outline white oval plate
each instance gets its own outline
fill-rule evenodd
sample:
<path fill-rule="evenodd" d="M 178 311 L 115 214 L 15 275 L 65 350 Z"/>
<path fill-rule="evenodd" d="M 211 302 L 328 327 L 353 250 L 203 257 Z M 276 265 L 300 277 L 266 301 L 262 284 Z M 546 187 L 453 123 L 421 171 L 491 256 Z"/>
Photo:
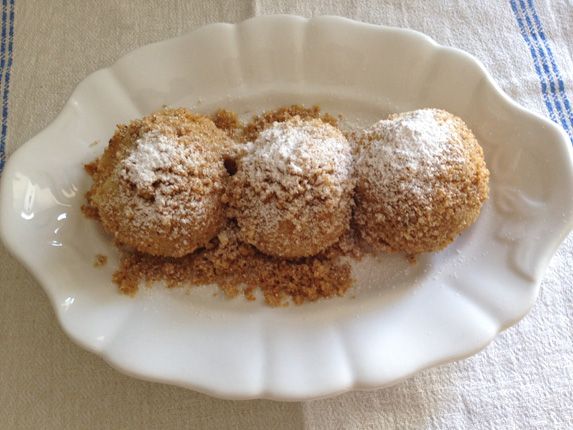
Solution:
<path fill-rule="evenodd" d="M 441 46 L 415 31 L 369 25 L 335 17 L 307 18 L 268 15 L 236 24 L 213 24 L 178 38 L 143 47 L 85 79 L 74 92 L 62 112 L 51 125 L 20 148 L 8 161 L 1 183 L 1 235 L 9 250 L 33 273 L 48 293 L 64 331 L 81 346 L 98 354 L 118 369 L 136 377 L 179 385 L 225 398 L 310 399 L 356 389 L 370 389 L 390 384 L 429 366 L 467 356 L 483 348 L 496 334 L 524 316 L 536 298 L 543 271 L 556 248 L 572 226 L 573 202 L 570 195 L 573 185 L 572 154 L 566 135 L 556 125 L 518 106 L 502 93 L 482 66 L 465 52 Z M 134 299 L 120 295 L 110 279 L 118 258 L 109 238 L 79 211 L 90 182 L 81 165 L 100 155 L 116 124 L 142 116 L 166 104 L 210 112 L 216 107 L 226 107 L 245 114 L 292 103 L 320 104 L 324 111 L 343 114 L 349 125 L 367 125 L 390 113 L 425 107 L 442 107 L 464 118 L 482 143 L 491 172 L 491 195 L 477 223 L 442 253 L 423 255 L 413 267 L 397 256 L 379 256 L 354 265 L 356 285 L 345 297 L 277 309 L 239 299 L 230 300 L 213 295 L 217 287 L 169 290 L 160 287 L 142 290 Z M 109 263 L 104 268 L 93 268 L 94 254 L 109 255 Z"/>

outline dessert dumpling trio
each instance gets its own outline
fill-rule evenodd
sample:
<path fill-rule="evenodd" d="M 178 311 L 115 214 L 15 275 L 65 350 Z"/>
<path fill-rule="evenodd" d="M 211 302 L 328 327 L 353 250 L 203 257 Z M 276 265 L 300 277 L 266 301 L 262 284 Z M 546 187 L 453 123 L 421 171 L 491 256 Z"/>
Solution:
<path fill-rule="evenodd" d="M 276 122 L 260 132 L 254 141 L 246 143 L 234 142 L 208 118 L 181 108 L 162 110 L 118 128 L 101 158 L 92 165 L 93 184 L 87 197 L 104 227 L 120 244 L 148 254 L 167 257 L 181 257 L 207 245 L 229 221 L 237 224 L 240 239 L 268 255 L 290 259 L 317 255 L 335 243 L 352 228 L 367 250 L 414 254 L 442 249 L 477 219 L 482 205 L 487 198 L 489 175 L 480 145 L 462 120 L 444 110 L 426 109 L 393 115 L 347 138 L 339 129 L 318 119 L 290 118 L 283 122 Z M 234 158 L 232 172 L 224 167 L 230 156 Z"/>

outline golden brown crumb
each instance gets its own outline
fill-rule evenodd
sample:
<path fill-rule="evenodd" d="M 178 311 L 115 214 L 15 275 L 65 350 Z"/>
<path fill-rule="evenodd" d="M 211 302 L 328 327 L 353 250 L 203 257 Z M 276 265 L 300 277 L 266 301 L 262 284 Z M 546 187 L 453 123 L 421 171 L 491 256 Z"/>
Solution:
<path fill-rule="evenodd" d="M 242 125 L 239 119 L 237 113 L 220 109 L 219 108 L 211 117 L 212 120 L 217 127 L 225 132 L 229 137 L 233 138 L 237 138 L 238 133 L 242 130 Z"/>
<path fill-rule="evenodd" d="M 298 117 L 304 120 L 315 119 L 320 119 L 324 122 L 337 128 L 338 122 L 337 118 L 327 113 L 321 113 L 320 107 L 316 105 L 308 108 L 301 105 L 291 105 L 273 110 L 266 111 L 259 115 L 255 115 L 247 124 L 242 124 L 235 112 L 219 109 L 211 117 L 212 121 L 222 130 L 226 132 L 229 136 L 240 142 L 247 142 L 256 140 L 260 132 L 276 122 L 285 122 L 294 117 Z"/>
<path fill-rule="evenodd" d="M 82 211 L 86 217 L 99 220 L 99 217 L 97 208 L 91 204 L 91 198 L 93 194 L 93 186 L 86 194 L 86 202 L 81 207 Z M 96 159 L 91 162 L 84 165 L 84 169 L 92 179 L 97 174 L 99 159 Z"/>
<path fill-rule="evenodd" d="M 84 165 L 84 168 L 87 173 L 91 176 L 93 177 L 96 173 L 98 168 L 99 158 L 91 162 Z"/>
<path fill-rule="evenodd" d="M 236 223 L 230 219 L 217 237 L 193 253 L 179 258 L 155 256 L 123 248 L 119 269 L 113 274 L 113 279 L 123 294 L 134 295 L 141 284 L 148 285 L 160 281 L 171 287 L 186 285 L 202 285 L 216 283 L 227 297 L 234 297 L 242 293 L 247 300 L 255 300 L 255 290 L 260 288 L 266 303 L 272 306 L 283 306 L 290 300 L 296 304 L 344 294 L 352 285 L 350 264 L 341 260 L 342 256 L 360 257 L 361 253 L 350 230 L 334 244 L 319 255 L 291 260 L 265 255 L 252 246 L 241 241 Z M 288 120 L 295 117 L 310 119 L 320 118 L 330 124 L 336 124 L 336 119 L 327 114 L 321 115 L 319 107 L 306 108 L 299 106 L 291 106 L 257 116 L 248 124 L 242 125 L 234 112 L 218 111 L 212 118 L 214 123 L 228 135 L 242 142 L 257 137 L 259 132 L 274 123 Z M 98 168 L 105 164 L 97 160 L 84 167 L 92 177 L 98 177 Z M 97 218 L 98 214 L 97 208 L 89 205 L 91 190 L 88 194 L 88 203 L 83 208 L 85 214 Z M 224 165 L 232 176 L 236 171 L 235 160 L 225 158 Z"/>
<path fill-rule="evenodd" d="M 93 267 L 101 267 L 107 264 L 108 257 L 106 256 L 101 254 L 97 254 L 95 257 L 93 265 L 95 266 Z"/>
<path fill-rule="evenodd" d="M 227 297 L 236 297 L 241 291 L 248 300 L 255 300 L 254 292 L 258 287 L 262 292 L 266 303 L 273 306 L 283 306 L 289 298 L 296 304 L 344 294 L 351 285 L 351 272 L 349 263 L 341 262 L 339 257 L 344 254 L 340 247 L 333 247 L 322 255 L 294 260 L 288 260 L 264 255 L 251 246 L 240 241 L 236 225 L 232 223 L 212 242 L 210 247 L 181 258 L 158 257 L 145 254 L 124 252 L 120 265 L 113 278 L 123 293 L 131 295 L 135 293 L 141 283 L 150 283 L 164 281 L 169 288 L 192 285 L 218 284 Z"/>
<path fill-rule="evenodd" d="M 319 106 L 315 105 L 309 108 L 299 105 L 292 105 L 287 107 L 283 107 L 275 110 L 268 111 L 254 117 L 249 123 L 245 125 L 242 134 L 243 141 L 255 141 L 260 132 L 275 122 L 284 122 L 297 116 L 302 119 L 319 119 L 335 127 L 337 126 L 337 122 L 336 118 L 329 114 L 321 114 Z"/>
<path fill-rule="evenodd" d="M 291 260 L 268 256 L 240 240 L 236 223 L 230 219 L 218 236 L 193 253 L 180 257 L 162 257 L 135 251 L 129 248 L 121 248 L 120 266 L 113 276 L 113 280 L 123 294 L 134 295 L 141 284 L 148 285 L 160 281 L 171 287 L 187 285 L 202 285 L 216 283 L 226 297 L 234 297 L 241 293 L 249 300 L 255 300 L 255 289 L 261 289 L 266 303 L 273 306 L 283 306 L 290 300 L 296 304 L 344 294 L 352 285 L 350 265 L 340 259 L 345 255 L 359 257 L 361 253 L 350 231 L 337 242 L 319 255 Z M 319 107 L 306 108 L 297 105 L 283 108 L 254 117 L 246 126 L 240 123 L 235 112 L 219 111 L 212 117 L 215 124 L 229 136 L 241 141 L 257 136 L 259 132 L 273 123 L 287 120 L 296 116 L 309 119 L 317 117 L 330 124 L 336 124 L 336 119 L 328 114 L 321 115 Z M 85 166 L 87 172 L 97 181 L 102 174 L 101 169 L 109 169 L 109 163 L 104 159 L 95 161 Z M 87 193 L 88 203 L 81 208 L 87 216 L 99 219 L 98 209 L 91 204 L 93 189 Z M 235 160 L 224 156 L 224 166 L 232 176 L 236 170 Z M 131 133 L 130 129 L 125 129 L 125 133 Z"/>
<path fill-rule="evenodd" d="M 88 218 L 99 220 L 99 217 L 97 209 L 88 203 L 81 205 L 81 210 L 84 215 Z"/>

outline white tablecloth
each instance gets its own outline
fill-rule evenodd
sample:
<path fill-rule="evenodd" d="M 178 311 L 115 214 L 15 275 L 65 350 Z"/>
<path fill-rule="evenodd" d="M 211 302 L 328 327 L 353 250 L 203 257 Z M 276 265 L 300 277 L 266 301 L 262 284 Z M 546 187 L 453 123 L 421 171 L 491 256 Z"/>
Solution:
<path fill-rule="evenodd" d="M 350 393 L 331 399 L 299 403 L 260 401 L 223 401 L 183 389 L 131 379 L 109 368 L 102 360 L 72 344 L 61 331 L 45 294 L 25 269 L 0 247 L 0 429 L 160 428 L 333 429 L 359 428 L 500 429 L 538 429 L 573 428 L 573 236 L 569 236 L 554 258 L 545 277 L 539 299 L 529 315 L 516 326 L 501 334 L 488 348 L 470 359 L 428 370 L 397 386 L 372 392 Z M 333 14 L 375 23 L 409 27 L 427 33 L 442 44 L 459 47 L 477 56 L 489 69 L 502 88 L 523 105 L 558 122 L 573 135 L 573 5 L 570 0 L 533 1 L 525 0 L 467 2 L 437 0 L 404 2 L 396 0 L 297 1 L 243 0 L 230 5 L 208 1 L 127 1 L 3 0 L 0 89 L 3 99 L 1 141 L 8 155 L 52 121 L 74 88 L 89 73 L 108 64 L 138 46 L 184 33 L 203 24 L 220 21 L 235 22 L 258 14 L 289 13 L 306 16 Z"/>

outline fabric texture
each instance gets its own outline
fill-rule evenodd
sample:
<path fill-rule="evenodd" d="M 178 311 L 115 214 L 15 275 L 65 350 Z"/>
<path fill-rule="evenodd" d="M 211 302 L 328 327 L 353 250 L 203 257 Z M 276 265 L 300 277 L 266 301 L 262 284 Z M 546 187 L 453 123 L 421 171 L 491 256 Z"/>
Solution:
<path fill-rule="evenodd" d="M 77 347 L 61 332 L 46 295 L 29 273 L 0 246 L 0 427 L 8 429 L 113 429 L 118 428 L 293 429 L 568 429 L 573 425 L 573 240 L 571 234 L 552 260 L 534 308 L 520 323 L 501 334 L 483 351 L 466 360 L 428 370 L 396 386 L 375 391 L 349 393 L 331 399 L 293 403 L 265 401 L 222 401 L 188 390 L 131 379 L 110 368 L 103 360 Z M 367 22 L 413 28 L 429 35 L 442 44 L 461 48 L 478 57 L 506 92 L 524 106 L 549 117 L 563 127 L 573 139 L 573 3 L 569 0 L 492 0 L 473 2 L 434 0 L 411 2 L 396 0 L 323 0 L 303 2 L 294 0 L 243 0 L 235 2 L 167 0 L 160 2 L 137 0 L 121 1 L 3 0 L 0 54 L 0 149 L 1 154 L 9 155 L 53 120 L 75 87 L 89 73 L 106 66 L 124 54 L 141 45 L 182 34 L 204 24 L 221 21 L 236 22 L 257 15 L 283 13 L 311 16 L 328 14 L 339 15 Z"/>

